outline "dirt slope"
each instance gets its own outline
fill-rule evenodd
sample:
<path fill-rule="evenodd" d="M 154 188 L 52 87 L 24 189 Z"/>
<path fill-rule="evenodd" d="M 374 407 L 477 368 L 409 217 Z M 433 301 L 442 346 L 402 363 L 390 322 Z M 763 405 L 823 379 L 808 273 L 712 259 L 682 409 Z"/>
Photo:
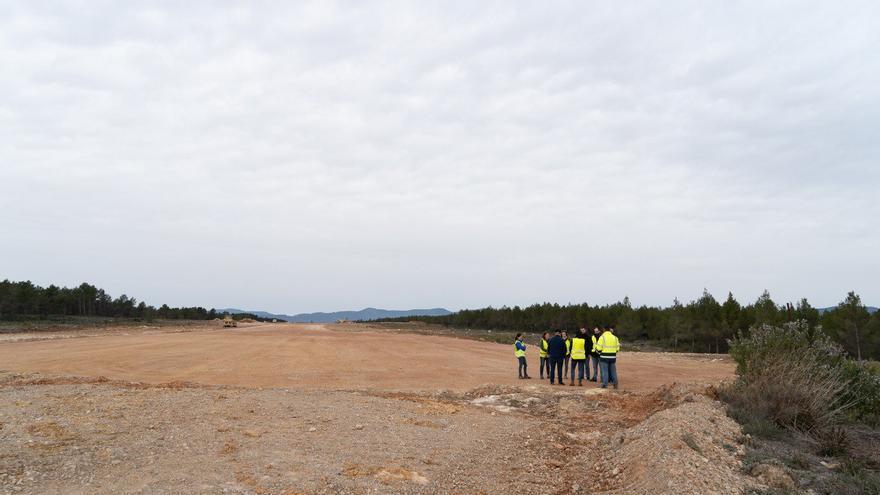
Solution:
<path fill-rule="evenodd" d="M 240 388 L 175 384 L 149 385 L 91 379 L 60 378 L 0 373 L 0 493 L 56 494 L 183 493 L 294 494 L 365 493 L 416 493 L 551 494 L 574 493 L 732 493 L 756 483 L 741 473 L 736 442 L 740 432 L 708 399 L 688 392 L 671 393 L 667 388 L 647 395 L 533 385 L 522 387 L 483 387 L 463 393 L 346 392 Z M 682 434 L 696 429 L 697 453 L 682 443 Z"/>

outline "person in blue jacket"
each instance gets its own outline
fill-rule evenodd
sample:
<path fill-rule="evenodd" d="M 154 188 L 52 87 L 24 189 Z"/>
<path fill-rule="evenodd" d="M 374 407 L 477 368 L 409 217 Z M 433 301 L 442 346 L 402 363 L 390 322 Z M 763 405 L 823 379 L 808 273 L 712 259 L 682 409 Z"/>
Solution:
<path fill-rule="evenodd" d="M 518 333 L 515 340 L 515 356 L 517 357 L 519 364 L 519 379 L 532 379 L 527 373 L 526 346 L 523 341 L 522 334 Z"/>

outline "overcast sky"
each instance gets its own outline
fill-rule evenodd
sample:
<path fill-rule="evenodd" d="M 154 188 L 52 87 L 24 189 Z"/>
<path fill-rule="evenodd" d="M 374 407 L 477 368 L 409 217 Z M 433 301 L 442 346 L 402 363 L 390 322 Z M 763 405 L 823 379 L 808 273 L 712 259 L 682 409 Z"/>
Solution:
<path fill-rule="evenodd" d="M 475 307 L 553 302 L 609 303 L 629 295 L 634 304 L 670 304 L 674 297 L 691 301 L 706 287 L 722 300 L 730 289 L 741 301 L 753 301 L 767 287 L 778 303 L 807 296 L 815 306 L 834 305 L 853 289 L 869 304 L 880 304 L 880 53 L 880 3 L 866 2 L 660 2 L 76 2 L 0 1 L 0 278 L 70 286 L 84 281 L 149 302 L 292 312 L 362 308 Z"/>

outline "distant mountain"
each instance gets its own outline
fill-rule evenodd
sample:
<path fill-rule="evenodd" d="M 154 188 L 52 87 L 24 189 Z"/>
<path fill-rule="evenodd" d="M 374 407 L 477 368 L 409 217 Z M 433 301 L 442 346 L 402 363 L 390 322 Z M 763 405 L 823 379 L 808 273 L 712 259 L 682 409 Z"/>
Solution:
<path fill-rule="evenodd" d="M 294 315 L 278 314 L 261 311 L 244 310 L 232 308 L 217 309 L 219 313 L 227 312 L 231 314 L 244 313 L 250 313 L 265 318 L 272 318 L 290 322 L 309 323 L 329 323 L 341 320 L 361 320 L 366 321 L 387 318 L 394 318 L 414 316 L 441 316 L 451 314 L 451 312 L 443 308 L 400 310 L 389 310 L 373 308 L 367 308 L 357 311 L 351 311 L 304 313 Z"/>
<path fill-rule="evenodd" d="M 817 308 L 817 309 L 820 314 L 824 314 L 825 312 L 830 311 L 836 309 L 836 305 L 831 307 L 821 308 Z M 872 314 L 876 313 L 878 311 L 878 307 L 867 306 L 866 308 L 869 313 Z"/>

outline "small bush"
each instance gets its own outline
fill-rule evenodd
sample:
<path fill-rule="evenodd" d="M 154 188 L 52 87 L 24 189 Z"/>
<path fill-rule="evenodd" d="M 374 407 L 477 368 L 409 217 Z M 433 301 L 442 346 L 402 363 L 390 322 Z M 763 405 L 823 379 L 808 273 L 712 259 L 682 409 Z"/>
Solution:
<path fill-rule="evenodd" d="M 843 465 L 841 470 L 830 477 L 822 481 L 818 489 L 819 493 L 830 495 L 880 495 L 880 474 L 874 471 L 869 471 L 859 464 L 854 462 L 848 462 Z"/>
<path fill-rule="evenodd" d="M 791 468 L 795 469 L 804 470 L 808 470 L 811 465 L 809 457 L 801 452 L 794 452 L 789 459 L 787 463 Z"/>
<path fill-rule="evenodd" d="M 742 470 L 746 473 L 750 473 L 754 467 L 765 462 L 773 460 L 773 456 L 762 450 L 754 449 L 749 449 L 742 458 Z"/>
<path fill-rule="evenodd" d="M 849 439 L 846 430 L 840 427 L 835 426 L 814 432 L 813 436 L 818 444 L 818 448 L 817 455 L 828 457 L 838 456 L 846 453 L 849 446 Z"/>
<path fill-rule="evenodd" d="M 742 429 L 743 433 L 751 435 L 755 437 L 771 440 L 780 440 L 785 436 L 785 432 L 773 422 L 759 417 L 752 417 L 742 424 Z"/>
<path fill-rule="evenodd" d="M 727 414 L 742 426 L 743 437 L 739 441 L 747 445 L 751 445 L 750 437 L 755 437 L 773 440 L 781 439 L 784 435 L 784 431 L 773 421 L 767 419 L 755 409 L 742 392 L 741 386 L 735 385 L 725 388 L 718 389 L 719 399 L 727 403 Z"/>
<path fill-rule="evenodd" d="M 852 409 L 848 412 L 851 419 L 861 421 L 872 426 L 880 426 L 880 373 L 874 363 L 846 360 L 842 365 L 843 375 L 850 385 L 844 392 L 843 399 L 853 404 Z"/>

